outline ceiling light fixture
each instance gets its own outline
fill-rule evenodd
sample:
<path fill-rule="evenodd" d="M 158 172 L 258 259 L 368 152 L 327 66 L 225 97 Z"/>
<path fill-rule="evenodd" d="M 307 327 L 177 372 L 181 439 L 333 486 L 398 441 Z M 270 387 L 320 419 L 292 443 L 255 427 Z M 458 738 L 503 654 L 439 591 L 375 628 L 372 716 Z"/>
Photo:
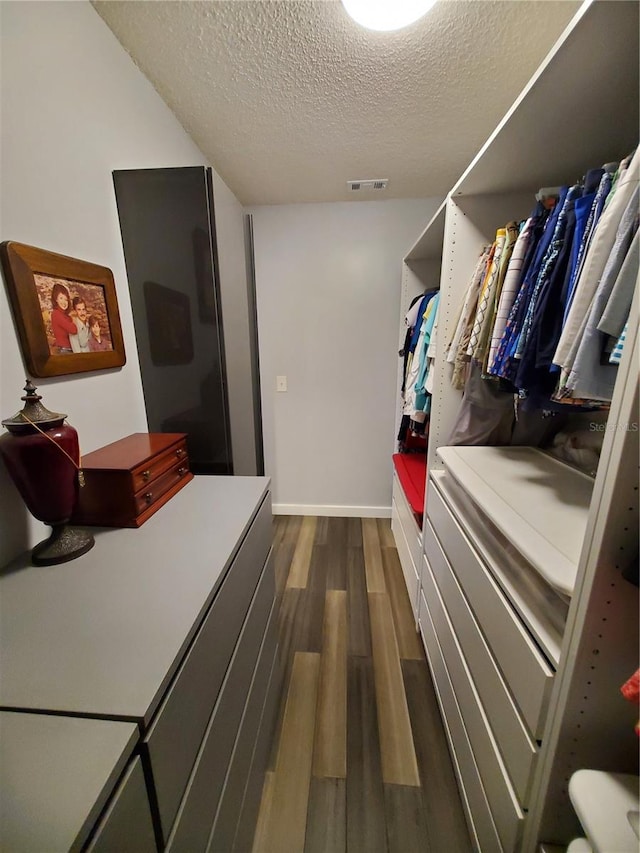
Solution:
<path fill-rule="evenodd" d="M 350 16 L 359 24 L 368 29 L 383 31 L 391 31 L 405 27 L 419 19 L 435 4 L 436 0 L 342 0 L 343 5 Z"/>

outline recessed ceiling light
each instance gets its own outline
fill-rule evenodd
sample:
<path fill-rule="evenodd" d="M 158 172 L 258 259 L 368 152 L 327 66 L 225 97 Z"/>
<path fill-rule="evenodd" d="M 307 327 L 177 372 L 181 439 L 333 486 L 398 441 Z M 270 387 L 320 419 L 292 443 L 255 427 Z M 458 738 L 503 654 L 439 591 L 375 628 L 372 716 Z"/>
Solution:
<path fill-rule="evenodd" d="M 435 4 L 436 0 L 342 0 L 344 6 L 349 15 L 358 23 L 366 28 L 381 31 L 391 31 L 405 27 L 419 19 Z"/>

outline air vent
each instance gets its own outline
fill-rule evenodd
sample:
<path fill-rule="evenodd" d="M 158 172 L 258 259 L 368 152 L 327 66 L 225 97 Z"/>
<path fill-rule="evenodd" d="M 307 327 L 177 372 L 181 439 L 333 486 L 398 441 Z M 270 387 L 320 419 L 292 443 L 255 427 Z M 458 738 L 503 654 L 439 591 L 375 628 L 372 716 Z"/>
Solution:
<path fill-rule="evenodd" d="M 370 179 L 366 180 L 362 180 L 348 181 L 347 183 L 349 190 L 354 192 L 368 190 L 372 190 L 379 191 L 387 189 L 388 183 L 388 179 Z"/>

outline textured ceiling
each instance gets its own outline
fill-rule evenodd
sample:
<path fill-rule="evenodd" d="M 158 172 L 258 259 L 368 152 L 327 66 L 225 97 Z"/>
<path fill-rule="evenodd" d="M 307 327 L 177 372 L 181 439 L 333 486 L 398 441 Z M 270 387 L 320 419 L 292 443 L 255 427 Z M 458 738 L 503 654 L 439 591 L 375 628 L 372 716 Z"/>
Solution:
<path fill-rule="evenodd" d="M 351 20 L 337 0 L 93 0 L 96 9 L 227 184 L 244 204 L 269 204 L 354 199 L 345 184 L 350 179 L 389 178 L 389 188 L 383 192 L 368 191 L 362 198 L 412 198 L 445 195 L 523 88 L 577 9 L 580 3 L 563 0 L 441 0 L 417 24 L 392 34 L 363 30 Z"/>

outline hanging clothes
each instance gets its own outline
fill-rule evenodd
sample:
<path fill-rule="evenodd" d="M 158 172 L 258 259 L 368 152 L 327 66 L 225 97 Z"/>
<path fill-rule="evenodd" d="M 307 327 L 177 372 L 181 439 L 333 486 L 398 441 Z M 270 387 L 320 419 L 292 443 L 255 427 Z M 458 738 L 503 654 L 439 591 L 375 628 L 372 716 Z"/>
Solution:
<path fill-rule="evenodd" d="M 451 381 L 454 388 L 460 390 L 464 389 L 466 368 L 469 359 L 466 353 L 468 347 L 477 308 L 478 299 L 483 282 L 486 276 L 491 256 L 491 246 L 485 246 L 481 252 L 469 284 L 456 330 L 448 351 L 447 362 L 454 364 L 453 372 Z"/>
<path fill-rule="evenodd" d="M 505 235 L 497 263 L 494 257 L 497 273 L 495 281 L 490 283 L 491 293 L 489 297 L 489 303 L 481 329 L 478 344 L 474 357 L 483 364 L 483 374 L 487 373 L 490 346 L 493 334 L 500 298 L 513 250 L 519 231 L 518 223 L 513 221 L 508 223 L 503 230 Z"/>
<path fill-rule="evenodd" d="M 622 269 L 621 269 L 597 327 L 602 332 L 617 340 L 627 322 L 637 281 L 637 274 L 640 263 L 639 258 L 640 250 L 638 245 L 640 233 L 636 222 L 636 230 Z"/>
<path fill-rule="evenodd" d="M 530 256 L 528 257 L 521 285 L 510 312 L 494 364 L 493 374 L 513 385 L 518 366 L 515 356 L 523 320 L 529 303 L 529 299 L 540 269 L 544 257 L 552 237 L 559 210 L 558 203 L 550 212 L 539 204 L 538 209 L 540 215 L 535 234 L 536 239 L 532 241 Z"/>
<path fill-rule="evenodd" d="M 534 319 L 534 325 L 537 329 L 537 340 L 535 344 L 535 368 L 538 373 L 543 369 L 548 373 L 552 366 L 553 357 L 561 334 L 566 296 L 570 283 L 576 243 L 580 238 L 577 229 L 577 216 L 576 209 L 584 194 L 584 189 L 576 185 L 567 201 L 565 211 L 566 221 L 564 243 L 557 260 L 556 266 L 545 293 L 540 296 L 538 314 Z M 548 387 L 548 394 L 552 393 L 554 387 Z M 545 382 L 545 388 L 551 383 Z"/>
<path fill-rule="evenodd" d="M 409 309 L 405 318 L 405 324 L 407 327 L 404 344 L 398 355 L 403 358 L 403 369 L 402 373 L 403 379 L 401 389 L 401 393 L 404 395 L 408 363 L 411 350 L 411 343 L 416 325 L 418 322 L 418 317 L 421 306 L 426 294 L 420 294 L 412 299 Z M 428 292 L 434 293 L 437 291 L 433 290 Z"/>
<path fill-rule="evenodd" d="M 637 151 L 623 161 L 615 175 L 616 163 L 588 171 L 583 183 L 558 188 L 555 206 L 546 209 L 540 202 L 520 229 L 514 221 L 496 232 L 496 243 L 482 254 L 465 294 L 446 359 L 454 365 L 452 385 L 464 389 L 462 405 L 449 443 L 511 443 L 532 440 L 554 429 L 552 413 L 606 408 L 611 398 L 623 341 L 618 339 L 630 312 L 639 262 L 638 227 L 640 196 L 638 173 L 640 158 Z M 565 346 L 570 357 L 560 371 L 556 363 L 557 352 Z M 566 312 L 567 322 L 578 330 L 569 343 L 567 326 L 562 323 Z M 557 392 L 560 377 L 564 391 Z M 511 419 L 517 405 L 518 418 Z"/>
<path fill-rule="evenodd" d="M 435 371 L 435 367 L 437 348 L 438 322 L 440 311 L 440 304 L 437 309 L 432 330 L 430 336 L 426 355 L 428 360 L 427 375 L 425 386 L 426 390 L 429 395 L 433 394 Z"/>
<path fill-rule="evenodd" d="M 497 353 L 511 309 L 521 283 L 525 258 L 529 248 L 534 230 L 535 216 L 531 215 L 525 222 L 518 236 L 510 258 L 499 300 L 492 334 L 487 367 L 487 372 L 492 374 Z"/>
<path fill-rule="evenodd" d="M 491 344 L 501 295 L 513 251 L 519 232 L 519 227 L 517 221 L 510 221 L 504 228 L 505 236 L 497 268 L 497 275 L 489 305 L 481 331 L 476 356 L 483 363 L 483 373 L 487 373 Z"/>
<path fill-rule="evenodd" d="M 467 353 L 474 360 L 482 362 L 484 358 L 490 330 L 489 324 L 493 316 L 493 303 L 499 275 L 501 258 L 506 238 L 506 229 L 500 228 L 496 233 L 490 265 L 478 300 L 478 304 Z"/>
<path fill-rule="evenodd" d="M 403 414 L 408 415 L 412 422 L 416 420 L 415 416 L 417 411 L 416 398 L 416 385 L 419 376 L 421 363 L 421 353 L 426 349 L 425 340 L 426 321 L 433 310 L 433 302 L 439 295 L 439 291 L 425 295 L 421 306 L 421 315 L 422 319 L 419 324 L 415 347 L 408 367 L 405 384 L 405 396 L 403 408 Z M 422 305 L 425 305 L 423 313 Z"/>
<path fill-rule="evenodd" d="M 411 420 L 423 425 L 430 410 L 431 396 L 427 389 L 427 383 L 430 361 L 428 357 L 428 352 L 432 336 L 437 320 L 440 296 L 438 292 L 430 302 L 423 321 L 423 329 L 421 335 L 421 347 L 419 355 L 419 368 L 415 388 L 415 410 Z"/>
<path fill-rule="evenodd" d="M 531 334 L 534 316 L 541 296 L 548 286 L 554 271 L 564 243 L 567 221 L 567 211 L 579 192 L 581 191 L 579 187 L 574 187 L 569 190 L 563 190 L 559 204 L 559 213 L 557 217 L 553 234 L 532 291 L 516 349 L 516 358 L 521 359 L 526 348 Z"/>
<path fill-rule="evenodd" d="M 611 364 L 619 364 L 621 360 L 627 333 L 628 325 L 628 321 L 624 327 L 618 340 L 616 343 L 609 360 Z"/>
<path fill-rule="evenodd" d="M 597 328 L 607 303 L 619 277 L 636 282 L 638 273 L 638 204 L 640 200 L 640 188 L 637 187 L 621 220 L 613 249 L 610 255 L 584 324 L 572 369 L 565 387 L 576 397 L 611 401 L 617 372 L 608 360 L 602 363 L 602 356 L 606 341 L 606 335 Z"/>
<path fill-rule="evenodd" d="M 574 208 L 576 199 L 580 197 L 582 189 L 578 184 L 561 195 L 560 209 L 552 238 L 533 289 L 519 338 L 516 356 L 520 361 L 514 380 L 515 385 L 523 395 L 535 379 L 536 356 L 540 330 L 539 324 L 542 312 L 547 302 L 548 293 L 556 279 L 562 275 L 562 264 L 567 257 L 565 248 L 567 235 L 567 226 L 570 221 L 570 211 Z"/>
<path fill-rule="evenodd" d="M 579 333 L 614 243 L 620 220 L 638 183 L 640 164 L 640 149 L 637 149 L 629 166 L 619 178 L 613 197 L 602 213 L 593 234 L 593 238 L 588 248 L 576 286 L 575 294 L 553 359 L 555 364 L 561 367 L 564 377 L 569 375 L 577 349 Z"/>
<path fill-rule="evenodd" d="M 579 227 L 579 240 L 575 244 L 571 278 L 567 292 L 563 322 L 566 323 L 569 311 L 575 292 L 577 281 L 583 265 L 587 250 L 604 205 L 611 195 L 612 175 L 601 168 L 596 170 L 590 170 L 585 177 L 585 188 L 582 199 L 576 204 Z"/>

